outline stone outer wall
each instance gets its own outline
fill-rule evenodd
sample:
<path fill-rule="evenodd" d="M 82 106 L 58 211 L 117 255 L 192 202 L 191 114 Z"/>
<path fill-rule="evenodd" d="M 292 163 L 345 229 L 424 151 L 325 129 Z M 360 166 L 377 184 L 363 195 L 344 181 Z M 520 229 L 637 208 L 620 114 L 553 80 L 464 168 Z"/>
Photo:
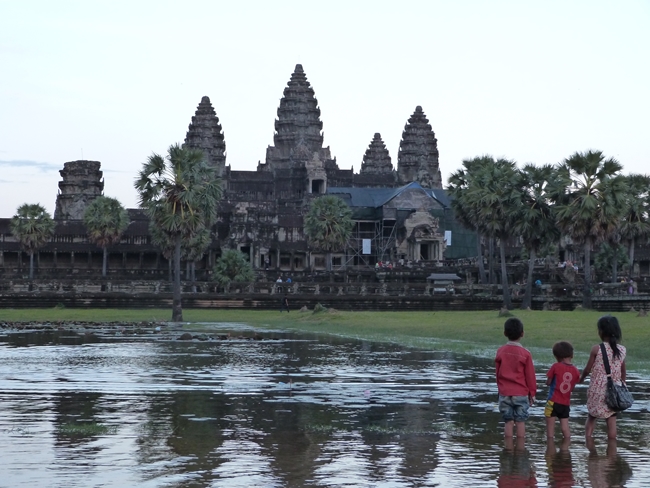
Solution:
<path fill-rule="evenodd" d="M 503 305 L 497 286 L 461 285 L 443 291 L 431 284 L 344 283 L 324 282 L 232 284 L 227 291 L 213 283 L 183 283 L 183 307 L 188 308 L 233 308 L 279 310 L 282 297 L 287 293 L 292 311 L 305 307 L 311 310 L 318 304 L 339 310 L 352 311 L 375 311 L 498 310 Z M 50 308 L 58 306 L 73 308 L 171 308 L 172 299 L 171 284 L 159 281 L 98 281 L 70 280 L 44 281 L 13 280 L 0 283 L 0 308 Z M 615 294 L 593 296 L 593 307 L 599 311 L 616 312 L 635 310 L 650 310 L 650 294 L 629 295 Z M 563 289 L 547 286 L 533 297 L 533 309 L 540 310 L 547 309 L 572 310 L 581 303 L 582 297 L 564 293 Z M 515 308 L 521 298 L 514 297 Z"/>

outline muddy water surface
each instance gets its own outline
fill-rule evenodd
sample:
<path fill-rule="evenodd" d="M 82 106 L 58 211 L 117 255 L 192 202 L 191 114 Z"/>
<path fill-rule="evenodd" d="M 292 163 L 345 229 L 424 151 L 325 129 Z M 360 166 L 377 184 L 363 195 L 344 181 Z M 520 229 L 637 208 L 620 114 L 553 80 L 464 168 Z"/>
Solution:
<path fill-rule="evenodd" d="M 580 385 L 575 393 L 571 424 L 574 435 L 572 444 L 546 443 L 541 402 L 532 409 L 525 444 L 506 445 L 502 439 L 491 360 L 436 351 L 411 350 L 392 345 L 255 330 L 232 325 L 215 325 L 213 340 L 184 342 L 168 336 L 131 337 L 62 331 L 6 334 L 0 340 L 0 487 L 435 487 L 491 487 L 498 486 L 581 487 L 650 486 L 648 388 L 644 378 L 630 378 L 637 401 L 631 410 L 620 415 L 618 443 L 608 445 L 601 424 L 593 446 L 583 443 L 586 387 Z M 542 397 L 546 366 L 537 367 Z"/>

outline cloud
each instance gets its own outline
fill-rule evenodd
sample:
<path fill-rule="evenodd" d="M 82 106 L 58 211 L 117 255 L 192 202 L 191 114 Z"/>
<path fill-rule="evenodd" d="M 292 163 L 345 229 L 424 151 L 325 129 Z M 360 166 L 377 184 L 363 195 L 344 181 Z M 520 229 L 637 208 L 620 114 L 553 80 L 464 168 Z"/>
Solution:
<path fill-rule="evenodd" d="M 57 171 L 61 169 L 61 165 L 52 163 L 34 161 L 24 160 L 0 160 L 0 168 L 4 167 L 23 168 L 34 168 L 39 170 L 42 172 L 48 172 Z"/>

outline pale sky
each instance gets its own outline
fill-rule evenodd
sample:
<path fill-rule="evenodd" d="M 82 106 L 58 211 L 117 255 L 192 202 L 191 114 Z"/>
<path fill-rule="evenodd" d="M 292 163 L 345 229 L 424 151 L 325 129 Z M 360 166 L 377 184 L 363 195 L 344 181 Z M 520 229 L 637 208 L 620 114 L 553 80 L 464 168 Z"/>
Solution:
<path fill-rule="evenodd" d="M 235 170 L 254 170 L 273 141 L 274 122 L 282 93 L 297 63 L 302 64 L 320 105 L 325 142 L 342 169 L 360 170 L 362 158 L 375 132 L 380 132 L 396 167 L 401 131 L 417 105 L 421 105 L 438 139 L 441 172 L 444 180 L 467 158 L 485 154 L 539 164 L 556 163 L 578 151 L 598 149 L 622 162 L 625 173 L 650 173 L 650 123 L 650 0 L 524 1 L 419 0 L 238 1 L 138 1 L 0 0 L 0 217 L 11 217 L 22 203 L 40 203 L 53 213 L 63 163 L 81 159 L 101 161 L 106 195 L 118 198 L 127 208 L 138 206 L 133 180 L 151 152 L 164 154 L 171 143 L 182 143 L 201 96 L 209 96 L 224 129 L 228 164 Z"/>

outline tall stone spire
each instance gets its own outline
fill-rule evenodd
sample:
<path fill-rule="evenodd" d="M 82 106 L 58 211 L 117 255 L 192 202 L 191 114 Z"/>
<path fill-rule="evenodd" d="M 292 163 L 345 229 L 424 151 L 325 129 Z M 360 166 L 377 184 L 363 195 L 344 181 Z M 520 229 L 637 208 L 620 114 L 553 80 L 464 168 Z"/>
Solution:
<path fill-rule="evenodd" d="M 442 180 L 439 165 L 439 153 L 437 147 L 437 140 L 430 124 L 423 111 L 421 106 L 417 106 L 415 111 L 406 124 L 402 136 L 398 158 L 398 178 L 401 185 L 416 181 L 426 188 L 442 188 Z"/>
<path fill-rule="evenodd" d="M 288 84 L 284 91 L 277 113 L 278 117 L 275 122 L 274 146 L 268 146 L 266 161 L 270 169 L 286 169 L 304 166 L 305 162 L 313 160 L 314 153 L 318 153 L 318 158 L 322 161 L 331 159 L 329 149 L 323 149 L 322 123 L 320 119 L 320 111 L 314 91 L 307 79 L 302 66 L 297 64 Z"/>
<path fill-rule="evenodd" d="M 375 133 L 374 137 L 364 155 L 361 167 L 360 173 L 365 174 L 379 174 L 392 173 L 394 170 L 389 153 L 381 137 L 380 133 Z"/>
<path fill-rule="evenodd" d="M 218 176 L 222 175 L 225 166 L 226 156 L 226 149 L 223 131 L 209 98 L 210 97 L 204 96 L 199 104 L 190 124 L 187 131 L 184 143 L 184 147 L 199 149 L 203 150 L 209 164 L 215 168 Z"/>

